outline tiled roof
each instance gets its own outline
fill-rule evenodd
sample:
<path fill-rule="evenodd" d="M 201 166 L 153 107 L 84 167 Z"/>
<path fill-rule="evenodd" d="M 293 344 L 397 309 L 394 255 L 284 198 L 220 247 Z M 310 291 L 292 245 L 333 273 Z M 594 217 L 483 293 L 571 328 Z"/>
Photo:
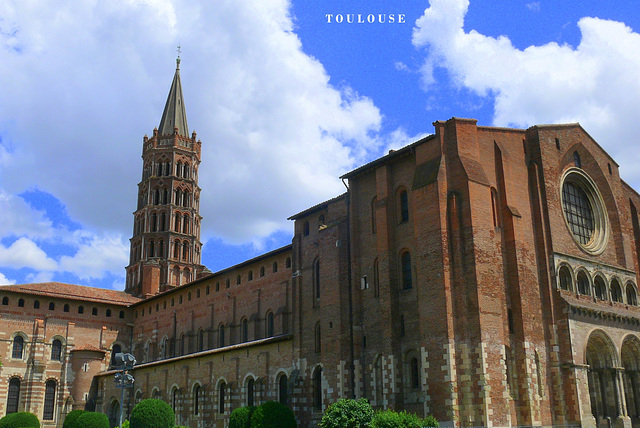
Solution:
<path fill-rule="evenodd" d="M 79 351 L 88 351 L 95 352 L 106 353 L 106 351 L 89 344 L 85 345 L 73 347 L 70 352 Z"/>
<path fill-rule="evenodd" d="M 55 282 L 48 282 L 46 283 L 34 283 L 28 284 L 6 285 L 0 286 L 0 292 L 11 292 L 45 296 L 57 298 L 87 301 L 128 306 L 141 300 L 122 291 L 111 290 L 85 286 Z"/>

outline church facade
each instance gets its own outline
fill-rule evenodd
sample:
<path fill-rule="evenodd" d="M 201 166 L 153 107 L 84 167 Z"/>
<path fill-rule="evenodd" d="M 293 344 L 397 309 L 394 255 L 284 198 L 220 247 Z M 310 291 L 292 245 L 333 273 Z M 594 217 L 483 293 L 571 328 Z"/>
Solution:
<path fill-rule="evenodd" d="M 136 355 L 135 385 L 124 393 L 125 417 L 139 400 L 152 397 L 163 399 L 175 409 L 177 424 L 193 427 L 225 427 L 232 409 L 275 399 L 291 407 L 301 427 L 316 427 L 326 407 L 340 398 L 367 397 L 375 409 L 389 408 L 433 415 L 446 426 L 640 426 L 640 311 L 637 284 L 640 261 L 640 195 L 620 178 L 617 164 L 579 124 L 539 125 L 524 130 L 478 126 L 475 120 L 454 118 L 434 123 L 435 133 L 343 175 L 347 192 L 292 216 L 294 234 L 291 244 L 213 274 L 201 265 L 198 171 L 202 144 L 188 129 L 179 73 L 177 69 L 159 128 L 143 140 L 143 167 L 124 293 L 66 284 L 26 284 L 0 287 L 0 414 L 24 410 L 37 414 L 46 427 L 60 426 L 70 409 L 87 408 L 107 413 L 115 426 L 119 417 L 121 390 L 114 386 L 113 354 L 122 351 Z"/>

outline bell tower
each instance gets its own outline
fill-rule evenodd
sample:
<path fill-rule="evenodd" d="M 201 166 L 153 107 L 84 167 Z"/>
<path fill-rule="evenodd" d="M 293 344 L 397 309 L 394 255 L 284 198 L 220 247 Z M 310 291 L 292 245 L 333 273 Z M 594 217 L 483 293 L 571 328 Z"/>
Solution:
<path fill-rule="evenodd" d="M 189 134 L 180 77 L 180 58 L 178 54 L 176 69 L 159 127 L 154 129 L 152 138 L 144 136 L 142 153 L 143 165 L 142 179 L 138 186 L 137 208 L 134 214 L 133 236 L 130 241 L 130 262 L 126 269 L 126 292 L 139 297 L 149 297 L 171 288 L 179 286 L 196 279 L 205 268 L 201 264 L 201 255 L 199 201 L 201 190 L 198 186 L 198 170 L 201 158 L 201 141 L 196 139 L 196 133 Z"/>

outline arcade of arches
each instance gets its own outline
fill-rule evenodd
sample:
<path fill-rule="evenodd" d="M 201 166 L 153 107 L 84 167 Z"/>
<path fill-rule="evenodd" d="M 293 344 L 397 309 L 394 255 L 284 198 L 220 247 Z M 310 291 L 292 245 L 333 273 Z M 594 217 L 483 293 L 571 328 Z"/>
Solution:
<path fill-rule="evenodd" d="M 634 335 L 628 335 L 623 339 L 621 347 L 618 349 L 608 334 L 601 330 L 595 330 L 589 337 L 585 352 L 585 358 L 588 369 L 588 379 L 589 393 L 592 413 L 598 424 L 607 423 L 611 420 L 630 417 L 635 427 L 639 422 L 640 408 L 640 339 Z"/>

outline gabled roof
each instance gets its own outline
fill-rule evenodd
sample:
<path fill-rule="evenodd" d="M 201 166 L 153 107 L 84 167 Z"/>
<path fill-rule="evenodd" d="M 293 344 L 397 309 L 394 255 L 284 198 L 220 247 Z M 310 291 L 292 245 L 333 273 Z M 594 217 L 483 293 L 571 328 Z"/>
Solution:
<path fill-rule="evenodd" d="M 95 302 L 99 303 L 112 304 L 127 306 L 141 300 L 133 296 L 122 291 L 111 290 L 85 286 L 55 282 L 48 282 L 46 283 L 34 283 L 28 284 L 6 285 L 0 286 L 0 292 L 9 292 L 44 296 L 56 298 Z"/>
<path fill-rule="evenodd" d="M 181 85 L 179 66 L 180 62 L 178 58 L 177 66 L 161 120 L 158 129 L 158 135 L 172 135 L 174 131 L 174 127 L 178 127 L 178 134 L 185 137 L 189 137 L 188 126 Z"/>

